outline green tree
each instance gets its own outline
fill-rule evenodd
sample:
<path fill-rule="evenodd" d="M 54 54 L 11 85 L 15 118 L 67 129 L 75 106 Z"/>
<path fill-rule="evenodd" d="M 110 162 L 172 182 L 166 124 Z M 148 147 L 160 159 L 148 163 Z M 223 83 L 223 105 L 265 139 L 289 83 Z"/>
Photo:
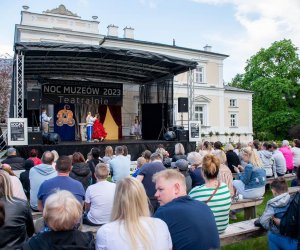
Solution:
<path fill-rule="evenodd" d="M 300 97 L 300 85 L 298 84 L 300 77 L 300 61 L 297 54 L 297 49 L 290 40 L 275 41 L 268 49 L 263 48 L 248 60 L 245 69 L 245 73 L 242 75 L 238 74 L 232 81 L 230 85 L 253 91 L 253 126 L 255 133 L 266 132 L 274 135 L 278 139 L 286 138 L 288 134 L 288 130 L 293 126 L 300 123 L 300 102 L 298 101 Z"/>

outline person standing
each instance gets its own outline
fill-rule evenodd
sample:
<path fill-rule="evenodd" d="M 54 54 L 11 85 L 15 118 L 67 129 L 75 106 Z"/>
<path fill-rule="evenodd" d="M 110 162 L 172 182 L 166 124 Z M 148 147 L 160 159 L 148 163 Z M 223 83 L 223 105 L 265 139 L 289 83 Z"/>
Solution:
<path fill-rule="evenodd" d="M 100 120 L 100 116 L 101 115 L 97 114 L 95 116 L 96 119 L 93 125 L 92 139 L 94 140 L 98 140 L 102 141 L 106 138 L 107 134 L 104 127 L 103 126 L 103 125 Z"/>
<path fill-rule="evenodd" d="M 278 150 L 281 151 L 285 159 L 286 163 L 287 172 L 290 173 L 292 173 L 294 167 L 293 162 L 293 154 L 291 150 L 289 145 L 289 141 L 287 140 L 283 140 L 282 143 L 282 147 Z"/>
<path fill-rule="evenodd" d="M 86 118 L 86 122 L 87 136 L 87 142 L 91 142 L 93 130 L 93 125 L 95 121 L 97 118 L 92 116 L 91 112 L 88 112 L 88 114 Z"/>
<path fill-rule="evenodd" d="M 40 117 L 40 120 L 42 124 L 42 130 L 44 133 L 48 133 L 49 131 L 49 123 L 52 118 L 53 117 L 49 117 L 46 112 L 46 110 L 44 107 L 42 110 L 42 113 Z"/>

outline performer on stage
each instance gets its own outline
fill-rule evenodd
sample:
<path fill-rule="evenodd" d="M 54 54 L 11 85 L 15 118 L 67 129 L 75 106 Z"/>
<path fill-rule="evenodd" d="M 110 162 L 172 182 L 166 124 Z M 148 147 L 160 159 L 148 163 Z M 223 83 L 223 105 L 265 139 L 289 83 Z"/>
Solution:
<path fill-rule="evenodd" d="M 49 131 L 49 123 L 52 118 L 53 117 L 48 117 L 47 112 L 46 114 L 46 110 L 44 107 L 42 110 L 42 113 L 40 117 L 40 120 L 42 124 L 42 130 L 44 133 L 48 133 Z"/>
<path fill-rule="evenodd" d="M 106 138 L 107 134 L 105 130 L 105 129 L 100 121 L 100 116 L 101 115 L 97 114 L 95 116 L 96 119 L 94 123 L 93 128 L 92 139 L 94 140 L 98 140 L 102 141 Z"/>
<path fill-rule="evenodd" d="M 141 137 L 141 129 L 140 122 L 138 118 L 138 116 L 136 116 L 134 122 L 134 123 L 131 129 L 131 132 L 134 136 L 135 134 L 136 139 L 140 139 Z"/>
<path fill-rule="evenodd" d="M 92 112 L 88 112 L 88 114 L 86 118 L 86 120 L 87 126 L 86 124 L 87 132 L 87 141 L 89 142 L 93 141 L 90 139 L 92 139 L 92 135 L 93 131 L 92 132 L 93 128 L 93 125 L 96 119 L 96 117 L 94 118 L 91 113 Z"/>

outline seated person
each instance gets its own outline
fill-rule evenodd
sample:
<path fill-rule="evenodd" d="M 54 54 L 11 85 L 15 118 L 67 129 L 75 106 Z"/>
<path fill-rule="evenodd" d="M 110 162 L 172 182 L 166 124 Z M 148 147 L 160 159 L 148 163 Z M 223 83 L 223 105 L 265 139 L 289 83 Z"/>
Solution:
<path fill-rule="evenodd" d="M 27 239 L 27 238 L 32 236 L 34 232 L 34 227 L 31 212 L 29 207 L 27 201 L 14 197 L 12 193 L 12 186 L 10 178 L 7 172 L 0 170 L 0 200 L 4 206 L 3 211 L 5 211 L 5 215 L 4 224 L 0 228 L 0 249 L 13 249 L 17 246 L 24 243 Z"/>
<path fill-rule="evenodd" d="M 41 164 L 42 162 L 40 158 L 38 158 L 38 150 L 34 149 L 33 148 L 30 152 L 28 160 L 32 160 L 34 162 L 34 166 Z"/>
<path fill-rule="evenodd" d="M 54 191 L 58 189 L 62 190 L 66 190 L 72 193 L 78 200 L 82 205 L 85 198 L 85 192 L 83 186 L 80 182 L 69 177 L 69 174 L 72 168 L 72 162 L 69 156 L 60 156 L 56 163 L 57 176 L 53 178 L 47 180 L 42 183 L 39 189 L 37 197 L 38 197 L 38 208 L 41 212 L 46 200 Z"/>
<path fill-rule="evenodd" d="M 242 195 L 246 199 L 253 199 L 262 197 L 265 193 L 266 173 L 265 169 L 263 169 L 260 160 L 256 154 L 251 147 L 246 147 L 241 149 L 240 154 L 243 161 L 247 163 L 244 169 L 241 166 L 237 167 L 233 167 L 238 174 L 238 180 L 233 180 L 233 184 L 235 191 L 235 195 Z M 239 172 L 242 171 L 242 173 Z"/>
<path fill-rule="evenodd" d="M 84 214 L 83 223 L 88 225 L 97 226 L 102 225 L 109 222 L 110 220 L 112 210 L 113 202 L 115 191 L 115 184 L 107 181 L 107 176 L 108 178 L 109 172 L 108 167 L 103 163 L 98 163 L 95 169 L 95 175 L 98 183 L 92 185 L 87 188 L 85 196 L 85 210 L 88 214 Z"/>
<path fill-rule="evenodd" d="M 132 173 L 132 177 L 137 177 L 138 173 L 139 175 L 140 169 L 146 162 L 146 159 L 143 157 L 139 157 L 137 160 L 137 168 L 133 174 Z"/>
<path fill-rule="evenodd" d="M 11 166 L 12 170 L 21 170 L 25 169 L 23 167 L 25 159 L 21 157 L 17 156 L 17 154 L 16 149 L 11 147 L 7 151 L 7 158 L 1 162 L 4 164 L 9 164 Z"/>
<path fill-rule="evenodd" d="M 274 222 L 274 220 L 280 220 L 289 207 L 290 201 L 290 196 L 288 192 L 288 187 L 286 182 L 283 177 L 278 177 L 280 178 L 274 180 L 270 185 L 270 187 L 274 197 L 268 201 L 264 212 L 260 218 L 255 221 L 255 225 L 260 226 L 268 230 L 268 243 L 270 249 L 285 249 L 296 250 L 298 244 L 297 240 L 286 236 L 280 235 L 279 228 Z"/>
<path fill-rule="evenodd" d="M 31 238 L 28 242 L 23 245 L 23 249 L 39 250 L 42 249 L 83 249 L 90 250 L 95 249 L 94 238 L 92 232 L 82 232 L 77 229 L 80 223 L 82 212 L 82 206 L 74 196 L 69 191 L 61 190 L 63 191 L 58 191 L 50 195 L 46 200 L 43 213 L 44 220 L 51 231 L 42 232 Z"/>
<path fill-rule="evenodd" d="M 34 162 L 31 160 L 29 159 L 25 161 L 24 164 L 25 171 L 20 174 L 20 180 L 22 184 L 25 194 L 28 200 L 29 198 L 30 200 L 30 182 L 29 175 L 30 169 L 34 166 Z"/>
<path fill-rule="evenodd" d="M 227 227 L 229 223 L 229 215 L 231 203 L 231 197 L 230 192 L 226 184 L 217 179 L 220 167 L 220 160 L 214 155 L 208 154 L 204 156 L 203 161 L 202 167 L 205 180 L 205 184 L 201 186 L 196 186 L 190 191 L 189 195 L 192 199 L 204 202 L 209 206 L 214 215 L 219 234 L 223 233 Z"/>

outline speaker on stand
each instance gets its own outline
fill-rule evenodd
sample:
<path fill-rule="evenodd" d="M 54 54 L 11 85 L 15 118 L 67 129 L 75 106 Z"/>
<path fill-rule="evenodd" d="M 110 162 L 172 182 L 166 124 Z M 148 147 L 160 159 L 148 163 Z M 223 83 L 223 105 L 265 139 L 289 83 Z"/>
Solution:
<path fill-rule="evenodd" d="M 188 113 L 188 98 L 184 97 L 179 97 L 178 100 L 178 113 L 181 113 L 181 126 L 183 126 L 183 113 Z"/>

